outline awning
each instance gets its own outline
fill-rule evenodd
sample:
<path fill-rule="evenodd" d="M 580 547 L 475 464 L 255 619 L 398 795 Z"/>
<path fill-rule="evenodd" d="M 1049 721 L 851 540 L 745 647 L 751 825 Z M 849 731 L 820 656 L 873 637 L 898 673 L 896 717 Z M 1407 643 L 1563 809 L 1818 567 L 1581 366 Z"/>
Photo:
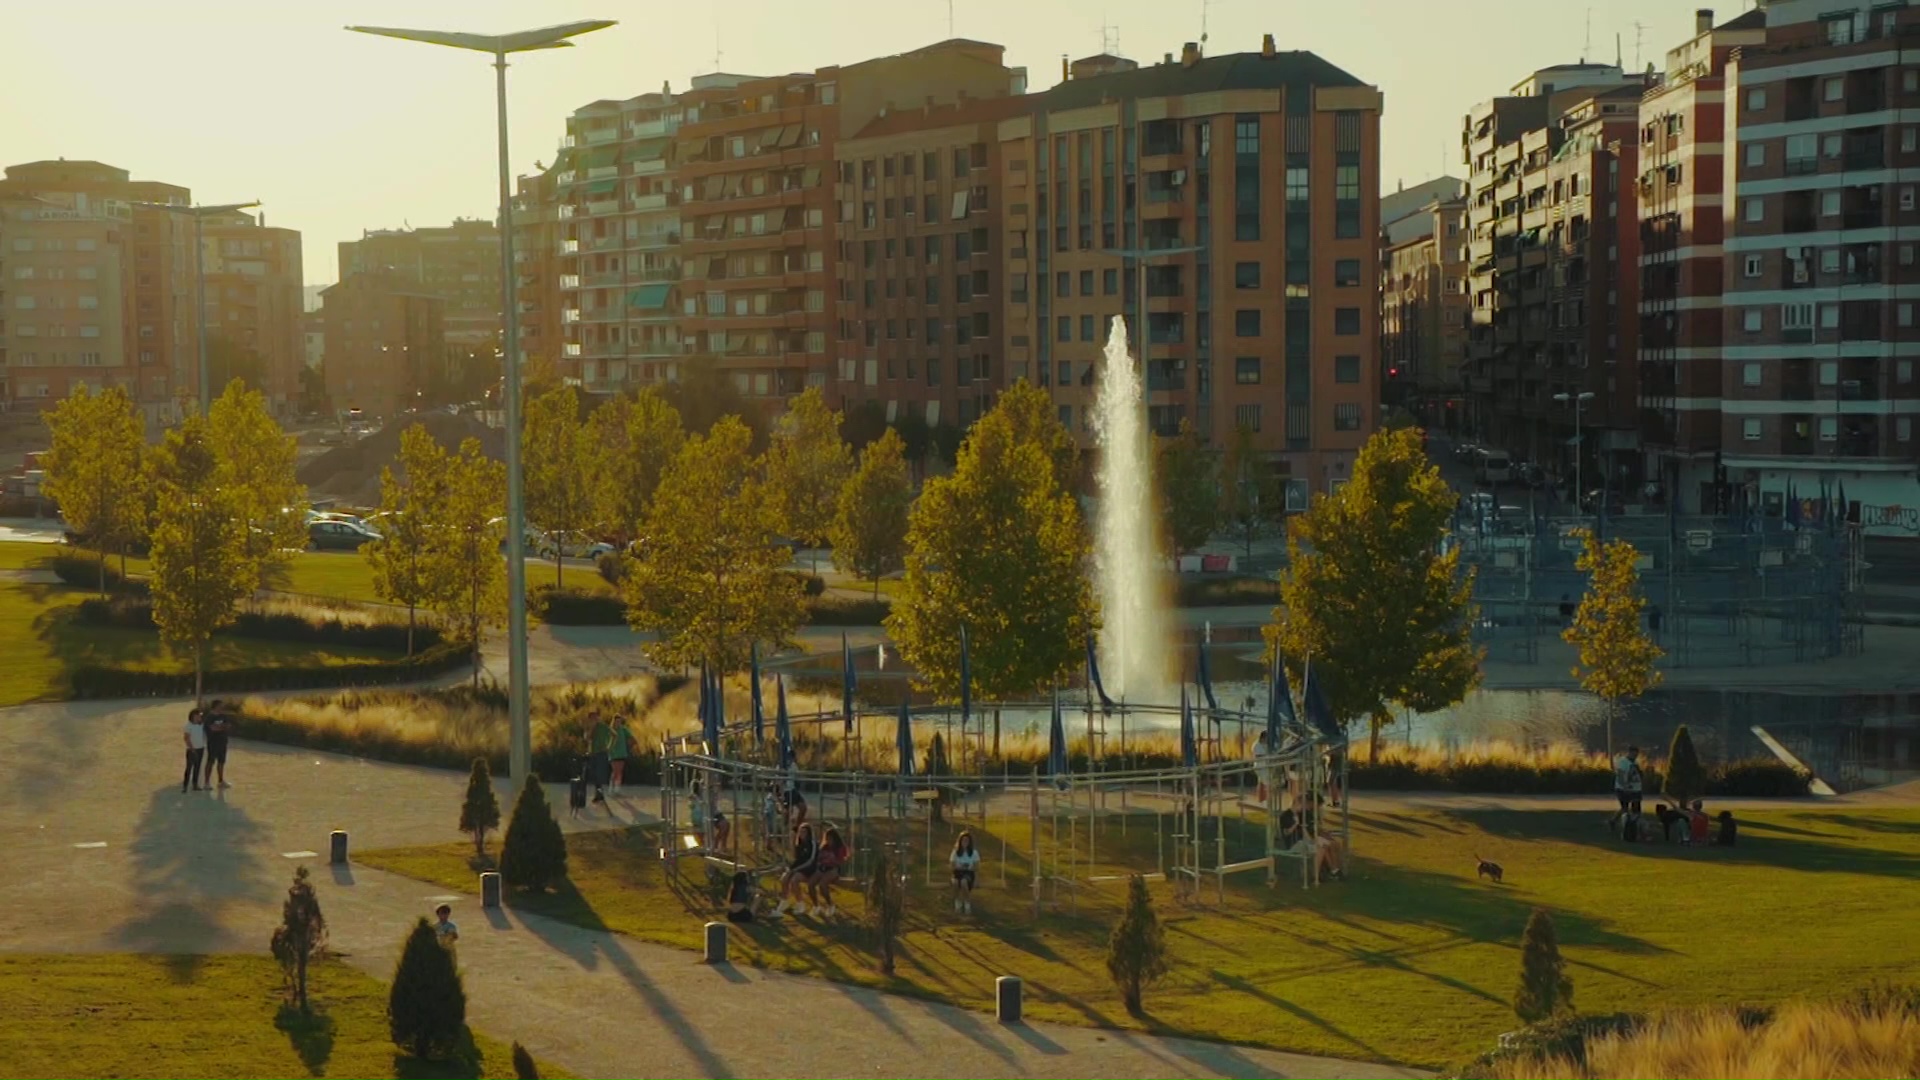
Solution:
<path fill-rule="evenodd" d="M 811 189 L 819 186 L 820 182 L 821 171 L 819 166 L 806 166 L 803 171 L 801 183 L 803 188 Z"/>
<path fill-rule="evenodd" d="M 783 129 L 777 127 L 763 130 L 760 134 L 758 145 L 762 149 L 767 149 L 779 146 L 781 134 Z"/>
<path fill-rule="evenodd" d="M 724 180 L 723 176 L 710 176 L 705 179 L 703 187 L 703 199 L 710 201 L 720 199 L 722 188 Z"/>
<path fill-rule="evenodd" d="M 602 180 L 589 183 L 586 188 L 587 195 L 592 196 L 614 194 L 617 189 L 617 180 Z"/>
<path fill-rule="evenodd" d="M 616 165 L 618 157 L 618 148 L 610 146 L 590 149 L 588 156 L 588 164 L 589 168 L 607 167 Z"/>
<path fill-rule="evenodd" d="M 781 130 L 778 141 L 779 147 L 783 149 L 795 147 L 800 144 L 802 133 L 802 126 L 797 124 L 787 126 Z"/>
<path fill-rule="evenodd" d="M 623 162 L 653 161 L 663 159 L 671 140 L 664 138 L 656 138 L 637 142 L 628 146 L 622 151 L 621 158 Z"/>
<path fill-rule="evenodd" d="M 668 283 L 645 285 L 627 292 L 627 308 L 643 311 L 660 311 L 665 309 L 671 287 Z"/>

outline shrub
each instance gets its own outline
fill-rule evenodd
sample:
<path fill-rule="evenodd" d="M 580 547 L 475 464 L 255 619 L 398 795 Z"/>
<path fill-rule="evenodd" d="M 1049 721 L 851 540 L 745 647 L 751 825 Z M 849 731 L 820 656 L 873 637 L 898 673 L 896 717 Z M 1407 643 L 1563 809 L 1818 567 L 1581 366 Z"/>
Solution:
<path fill-rule="evenodd" d="M 898 935 L 905 919 L 905 893 L 903 884 L 888 854 L 883 851 L 876 855 L 869 886 L 867 912 L 876 945 L 877 970 L 884 975 L 892 975 L 895 968 L 895 949 Z"/>
<path fill-rule="evenodd" d="M 391 1037 L 394 1043 L 423 1061 L 440 1061 L 452 1056 L 462 1047 L 466 1036 L 464 987 L 451 950 L 442 944 L 424 915 L 417 920 L 406 941 L 392 983 L 388 1011 Z"/>
<path fill-rule="evenodd" d="M 487 760 L 483 757 L 477 757 L 473 760 L 459 820 L 459 830 L 473 838 L 476 857 L 484 857 L 486 832 L 498 827 L 501 819 L 500 808 L 491 783 L 491 775 Z"/>
<path fill-rule="evenodd" d="M 1713 770 L 1706 784 L 1706 794 L 1727 797 L 1799 797 L 1808 795 L 1810 774 L 1773 758 L 1756 758 L 1723 763 Z"/>
<path fill-rule="evenodd" d="M 540 1074 L 533 1058 L 520 1042 L 516 1041 L 512 1044 L 512 1053 L 511 1058 L 516 1080 L 540 1080 Z"/>
<path fill-rule="evenodd" d="M 1552 918 L 1544 908 L 1534 908 L 1526 925 L 1521 945 L 1521 967 L 1519 985 L 1514 1004 L 1515 1012 L 1524 1022 L 1535 1023 L 1573 1009 L 1572 986 L 1559 952 Z"/>
<path fill-rule="evenodd" d="M 1177 607 L 1249 606 L 1277 604 L 1280 597 L 1279 582 L 1272 577 L 1241 577 L 1181 579 L 1176 590 Z"/>
<path fill-rule="evenodd" d="M 505 884 L 531 891 L 540 891 L 564 879 L 567 873 L 567 853 L 565 839 L 545 797 L 543 787 L 537 777 L 531 777 L 523 785 L 505 835 L 499 869 Z"/>
<path fill-rule="evenodd" d="M 1684 806 L 1703 795 L 1708 775 L 1700 762 L 1687 725 L 1681 724 L 1675 729 L 1669 749 L 1661 792 Z"/>
<path fill-rule="evenodd" d="M 327 940 L 326 923 L 306 868 L 300 867 L 295 870 L 293 882 L 283 905 L 283 922 L 273 932 L 270 943 L 271 953 L 282 967 L 286 980 L 286 992 L 289 1002 L 304 1013 L 308 1008 L 308 971 L 311 961 L 324 950 Z"/>
<path fill-rule="evenodd" d="M 100 564 L 96 555 L 62 547 L 46 562 L 46 566 L 67 586 L 96 592 L 100 587 Z M 149 592 L 145 581 L 129 580 L 121 574 L 115 557 L 109 556 L 106 563 L 106 581 L 108 594 L 126 593 L 143 597 Z"/>
<path fill-rule="evenodd" d="M 530 609 L 536 618 L 550 625 L 571 626 L 623 626 L 627 623 L 625 603 L 620 596 L 610 593 L 546 585 L 534 587 L 530 594 Z"/>
<path fill-rule="evenodd" d="M 843 626 L 856 627 L 879 626 L 891 611 L 891 603 L 887 599 L 838 594 L 814 596 L 807 601 L 807 622 L 817 626 Z"/>
<path fill-rule="evenodd" d="M 1143 989 L 1168 971 L 1164 930 L 1153 910 L 1145 879 L 1136 873 L 1130 877 L 1125 910 L 1109 939 L 1106 957 L 1107 969 L 1129 1013 L 1136 1016 L 1141 1013 Z"/>
<path fill-rule="evenodd" d="M 267 603 L 239 613 L 232 624 L 219 632 L 222 636 L 310 645 L 356 648 L 404 653 L 409 645 L 407 624 L 348 609 L 336 609 L 305 602 L 280 603 Z M 75 605 L 74 620 L 82 625 L 156 631 L 151 602 L 145 595 L 89 599 Z M 412 637 L 417 648 L 430 649 L 445 640 L 439 629 L 429 626 L 418 626 Z"/>
<path fill-rule="evenodd" d="M 336 664 L 292 665 L 211 670 L 205 673 L 204 688 L 209 693 L 262 692 L 340 686 L 368 687 L 420 681 L 462 668 L 470 662 L 470 653 L 460 642 L 445 642 L 407 658 L 350 661 Z M 194 694 L 194 673 L 155 672 L 104 665 L 81 665 L 70 672 L 74 698 L 83 699 L 155 697 L 188 697 Z"/>

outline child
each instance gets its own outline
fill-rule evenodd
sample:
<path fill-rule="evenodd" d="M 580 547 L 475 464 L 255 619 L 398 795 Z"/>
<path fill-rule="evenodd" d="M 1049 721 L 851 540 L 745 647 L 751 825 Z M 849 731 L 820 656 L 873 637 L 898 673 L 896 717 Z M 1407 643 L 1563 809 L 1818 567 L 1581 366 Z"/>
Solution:
<path fill-rule="evenodd" d="M 970 831 L 963 831 L 958 835 L 950 860 L 951 873 L 956 892 L 954 907 L 957 912 L 971 914 L 971 894 L 976 885 L 980 858 Z"/>
<path fill-rule="evenodd" d="M 1718 831 L 1714 841 L 1715 845 L 1731 847 L 1735 845 L 1737 829 L 1734 817 L 1730 811 L 1724 810 L 1718 814 Z"/>
<path fill-rule="evenodd" d="M 1711 830 L 1711 818 L 1704 812 L 1702 800 L 1696 799 L 1691 804 L 1688 814 L 1688 843 L 1697 846 L 1703 846 L 1709 843 Z"/>
<path fill-rule="evenodd" d="M 773 913 L 774 917 L 783 916 L 798 898 L 801 886 L 811 877 L 815 866 L 817 851 L 811 826 L 802 823 L 796 831 L 787 869 L 782 879 L 782 899 Z"/>
<path fill-rule="evenodd" d="M 442 904 L 435 909 L 436 921 L 434 925 L 434 929 L 441 944 L 449 946 L 458 941 L 458 927 L 450 918 L 451 910 L 450 905 Z"/>
<path fill-rule="evenodd" d="M 832 901 L 831 885 L 839 880 L 850 862 L 851 853 L 836 827 L 829 826 L 825 830 L 824 837 L 816 854 L 815 871 L 808 883 L 809 895 L 816 901 L 811 913 L 817 917 L 830 917 L 839 914 Z"/>

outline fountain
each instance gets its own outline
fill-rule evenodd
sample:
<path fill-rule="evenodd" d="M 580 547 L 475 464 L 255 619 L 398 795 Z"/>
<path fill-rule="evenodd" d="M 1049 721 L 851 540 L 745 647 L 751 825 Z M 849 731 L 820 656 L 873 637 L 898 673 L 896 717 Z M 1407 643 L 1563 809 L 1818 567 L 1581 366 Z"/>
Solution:
<path fill-rule="evenodd" d="M 1171 643 L 1167 630 L 1153 488 L 1152 463 L 1141 372 L 1128 353 L 1125 321 L 1116 315 L 1112 320 L 1098 387 L 1092 424 L 1101 449 L 1098 468 L 1099 499 L 1095 545 L 1096 586 L 1103 625 L 1100 642 L 1101 668 L 1106 691 L 1116 700 L 1171 702 Z"/>

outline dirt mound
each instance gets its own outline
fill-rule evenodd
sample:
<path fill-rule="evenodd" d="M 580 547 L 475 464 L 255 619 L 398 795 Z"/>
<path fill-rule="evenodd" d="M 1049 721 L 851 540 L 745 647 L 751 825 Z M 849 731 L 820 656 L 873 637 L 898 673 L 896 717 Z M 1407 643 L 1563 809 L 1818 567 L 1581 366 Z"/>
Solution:
<path fill-rule="evenodd" d="M 393 423 L 349 445 L 333 448 L 300 466 L 297 476 L 315 498 L 332 498 L 346 505 L 369 506 L 378 504 L 381 469 L 397 463 L 402 432 L 416 422 L 423 425 L 440 444 L 452 450 L 468 437 L 479 439 L 484 453 L 497 460 L 504 456 L 504 433 L 487 427 L 476 416 L 435 412 Z"/>

